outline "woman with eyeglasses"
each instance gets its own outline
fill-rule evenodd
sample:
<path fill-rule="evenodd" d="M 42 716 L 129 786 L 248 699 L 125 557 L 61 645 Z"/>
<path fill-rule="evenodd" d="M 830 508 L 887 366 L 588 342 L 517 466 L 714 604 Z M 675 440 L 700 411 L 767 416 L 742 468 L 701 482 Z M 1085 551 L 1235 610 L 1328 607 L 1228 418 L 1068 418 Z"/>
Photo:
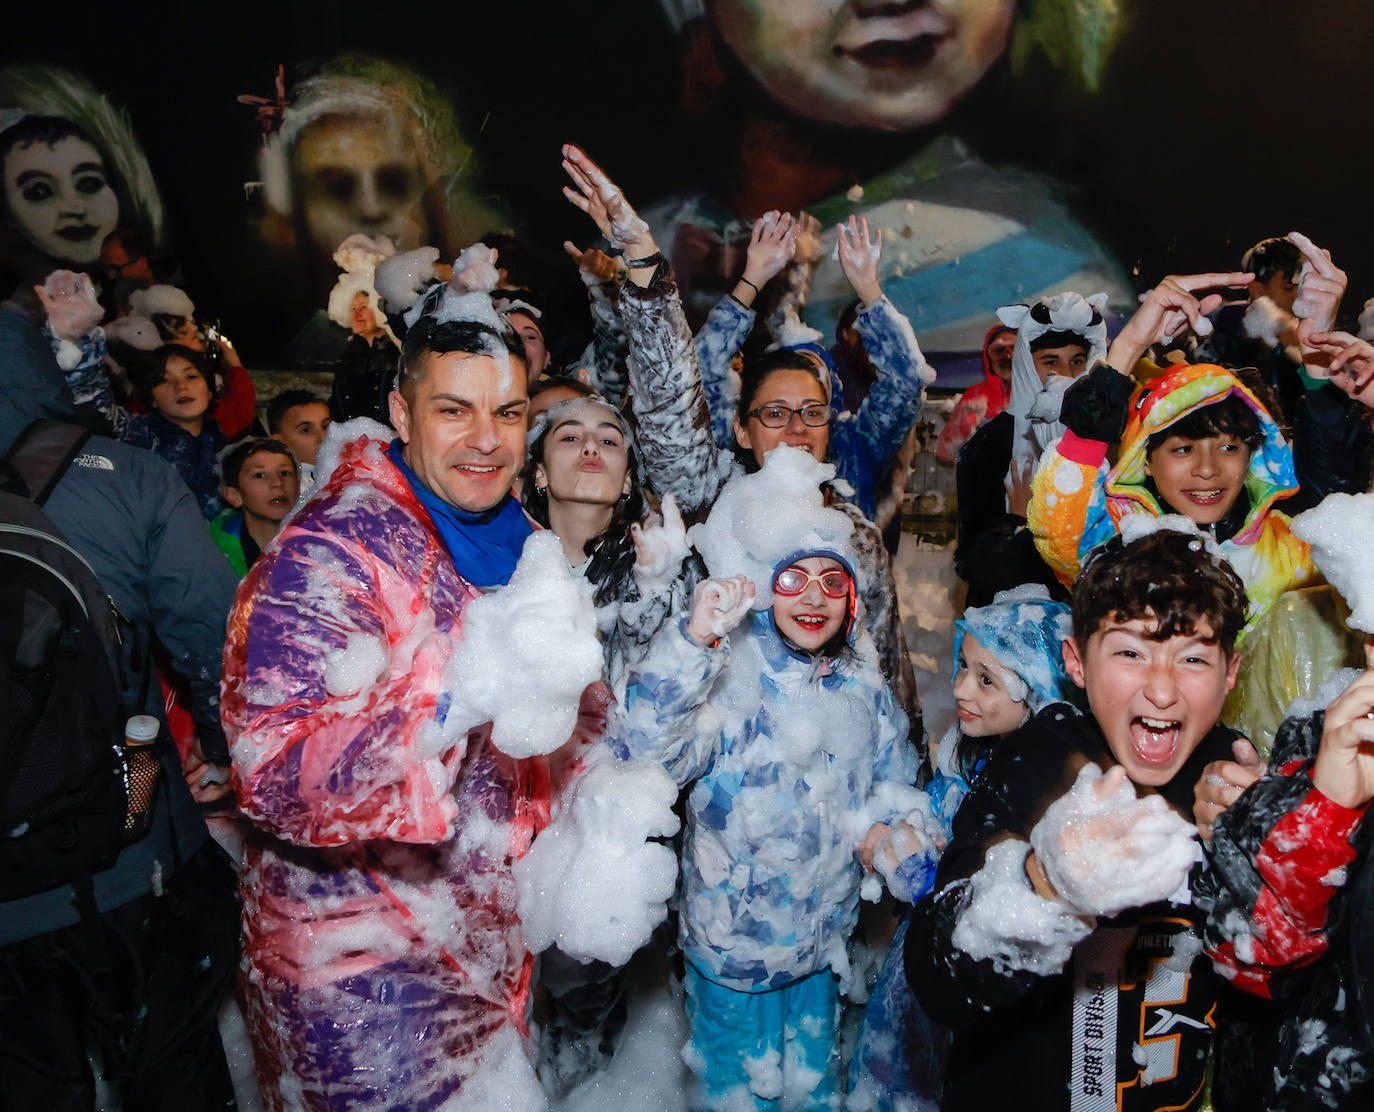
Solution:
<path fill-rule="evenodd" d="M 836 228 L 839 262 L 856 296 L 853 330 L 859 338 L 856 355 L 867 362 L 872 379 L 854 411 L 844 411 L 842 389 L 857 385 L 843 382 L 838 366 L 816 331 L 787 318 L 790 306 L 783 311 L 784 323 L 777 329 L 779 344 L 763 358 L 779 353 L 796 357 L 790 365 L 819 374 L 823 404 L 832 410 L 825 420 L 818 411 L 797 415 L 805 425 L 830 428 L 826 458 L 837 466 L 837 477 L 854 489 L 851 498 L 870 521 L 886 521 L 891 515 L 884 498 L 903 446 L 919 414 L 927 387 L 936 376 L 924 357 L 908 320 L 883 293 L 877 276 L 882 247 L 881 231 L 871 237 L 866 219 L 853 217 Z M 775 256 L 796 250 L 794 240 L 785 249 L 776 247 L 767 232 L 778 224 L 760 217 L 747 257 L 773 258 L 773 269 L 746 265 L 745 279 L 712 310 L 694 342 L 715 436 L 721 448 L 751 450 L 734 419 L 738 411 L 757 418 L 763 427 L 796 429 L 797 421 L 774 406 L 767 414 L 757 414 L 758 404 L 739 408 L 740 379 L 730 368 L 756 323 L 749 273 L 756 273 L 761 283 L 782 269 Z M 761 357 L 745 357 L 745 376 Z M 782 442 L 795 443 L 804 435 L 797 431 Z M 783 263 L 804 270 L 804 263 Z"/>

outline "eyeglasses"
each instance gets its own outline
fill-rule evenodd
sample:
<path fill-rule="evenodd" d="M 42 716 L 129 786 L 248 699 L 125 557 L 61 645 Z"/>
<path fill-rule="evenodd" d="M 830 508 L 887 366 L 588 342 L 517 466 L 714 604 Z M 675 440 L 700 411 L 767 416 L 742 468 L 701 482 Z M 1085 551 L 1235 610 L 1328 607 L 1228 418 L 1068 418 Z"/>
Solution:
<path fill-rule="evenodd" d="M 813 581 L 818 582 L 822 591 L 827 597 L 837 599 L 847 597 L 851 589 L 851 581 L 849 576 L 844 570 L 832 568 L 814 576 L 795 564 L 782 570 L 776 577 L 773 584 L 774 593 L 790 597 L 802 594 Z"/>
<path fill-rule="evenodd" d="M 782 428 L 789 424 L 793 415 L 799 415 L 806 426 L 813 427 L 827 426 L 832 420 L 835 413 L 831 406 L 815 404 L 795 409 L 780 405 L 767 405 L 755 408 L 745 414 L 745 418 L 755 418 L 766 428 Z"/>

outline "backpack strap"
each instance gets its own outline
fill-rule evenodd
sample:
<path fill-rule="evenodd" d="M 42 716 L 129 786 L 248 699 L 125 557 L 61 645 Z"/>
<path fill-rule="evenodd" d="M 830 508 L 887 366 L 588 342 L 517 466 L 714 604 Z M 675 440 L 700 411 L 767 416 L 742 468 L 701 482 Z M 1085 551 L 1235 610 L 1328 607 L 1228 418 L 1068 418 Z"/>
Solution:
<path fill-rule="evenodd" d="M 68 422 L 47 418 L 37 420 L 25 428 L 14 441 L 4 460 L 22 483 L 23 489 L 14 491 L 39 505 L 43 505 L 91 435 L 90 430 Z"/>

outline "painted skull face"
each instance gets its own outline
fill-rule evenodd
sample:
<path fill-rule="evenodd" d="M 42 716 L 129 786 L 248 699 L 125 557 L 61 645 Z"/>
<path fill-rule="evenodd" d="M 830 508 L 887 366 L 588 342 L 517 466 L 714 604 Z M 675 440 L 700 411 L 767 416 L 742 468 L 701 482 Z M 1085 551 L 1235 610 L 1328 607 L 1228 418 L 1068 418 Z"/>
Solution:
<path fill-rule="evenodd" d="M 328 256 L 349 234 L 387 235 L 403 251 L 420 246 L 424 239 L 420 202 L 426 184 L 412 131 L 394 116 L 329 115 L 304 130 L 294 153 L 300 203 L 310 238 L 321 253 Z"/>
<path fill-rule="evenodd" d="M 86 140 L 69 134 L 50 145 L 40 140 L 16 145 L 5 155 L 3 172 L 5 202 L 12 224 L 29 243 L 53 259 L 84 266 L 97 262 L 104 242 L 117 227 L 120 207 L 100 153 Z"/>

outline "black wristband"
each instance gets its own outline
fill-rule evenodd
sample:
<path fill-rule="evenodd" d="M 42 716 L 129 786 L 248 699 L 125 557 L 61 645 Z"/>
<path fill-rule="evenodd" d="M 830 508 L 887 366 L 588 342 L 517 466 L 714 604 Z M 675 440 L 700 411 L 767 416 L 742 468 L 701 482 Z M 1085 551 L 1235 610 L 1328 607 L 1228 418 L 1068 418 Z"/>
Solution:
<path fill-rule="evenodd" d="M 652 254 L 639 259 L 631 260 L 627 258 L 624 261 L 626 266 L 631 269 L 638 269 L 656 266 L 660 263 L 666 261 L 661 251 L 657 251 Z"/>

